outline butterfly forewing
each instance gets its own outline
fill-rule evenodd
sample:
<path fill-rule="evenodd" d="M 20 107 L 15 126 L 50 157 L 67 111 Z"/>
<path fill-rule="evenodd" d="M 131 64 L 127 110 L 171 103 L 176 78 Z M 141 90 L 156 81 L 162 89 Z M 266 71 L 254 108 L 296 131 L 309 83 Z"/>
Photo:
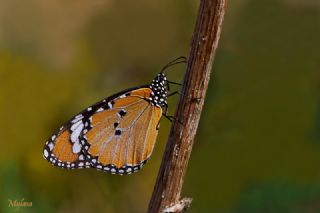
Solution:
<path fill-rule="evenodd" d="M 153 149 L 157 134 L 157 128 L 162 112 L 161 108 L 150 104 L 147 99 L 153 91 L 148 88 L 139 88 L 141 89 L 134 90 L 128 94 L 112 101 L 112 106 L 108 109 L 100 111 L 94 114 L 89 118 L 90 122 L 90 128 L 87 133 L 84 134 L 85 142 L 84 146 L 88 147 L 87 153 L 92 160 L 92 165 L 99 169 L 113 173 L 125 174 L 138 170 L 149 158 Z"/>

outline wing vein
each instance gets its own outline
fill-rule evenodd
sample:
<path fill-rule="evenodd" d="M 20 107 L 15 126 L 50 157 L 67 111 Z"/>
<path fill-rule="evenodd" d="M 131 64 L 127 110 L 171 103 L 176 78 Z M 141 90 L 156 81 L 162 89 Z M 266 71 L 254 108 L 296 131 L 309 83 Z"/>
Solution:
<path fill-rule="evenodd" d="M 144 109 L 135 120 L 131 126 L 130 127 L 129 126 L 130 132 L 132 128 L 135 123 L 141 118 L 142 114 L 146 111 L 149 106 L 148 104 Z M 134 143 L 133 150 L 132 149 L 133 153 L 132 157 L 133 159 L 132 158 L 133 165 L 135 161 L 134 160 L 136 156 L 136 143 Z"/>
<path fill-rule="evenodd" d="M 151 117 L 151 119 L 149 121 L 147 131 L 145 133 L 143 145 L 143 149 L 141 150 L 143 150 L 142 154 L 144 154 L 144 152 L 146 145 L 147 136 L 150 130 L 150 125 L 152 122 L 152 118 L 153 120 L 152 116 L 153 108 L 152 109 L 150 112 L 149 117 Z"/>

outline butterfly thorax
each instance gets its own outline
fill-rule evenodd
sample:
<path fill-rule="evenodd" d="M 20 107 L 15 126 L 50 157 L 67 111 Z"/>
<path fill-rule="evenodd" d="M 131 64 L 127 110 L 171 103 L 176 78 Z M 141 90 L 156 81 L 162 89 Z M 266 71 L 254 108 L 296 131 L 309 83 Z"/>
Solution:
<path fill-rule="evenodd" d="M 167 82 L 166 77 L 164 73 L 159 73 L 153 80 L 151 84 L 150 83 L 150 87 L 152 91 L 151 95 L 149 99 L 152 105 L 153 105 L 163 108 L 161 107 L 165 107 L 167 104 L 167 97 L 168 93 L 167 86 Z"/>

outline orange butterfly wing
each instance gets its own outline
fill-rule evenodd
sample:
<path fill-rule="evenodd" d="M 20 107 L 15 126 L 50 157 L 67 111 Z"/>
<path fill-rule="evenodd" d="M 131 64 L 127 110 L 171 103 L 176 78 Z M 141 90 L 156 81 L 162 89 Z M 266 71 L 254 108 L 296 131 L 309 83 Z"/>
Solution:
<path fill-rule="evenodd" d="M 126 90 L 109 97 L 87 108 L 75 116 L 59 129 L 45 144 L 43 152 L 44 158 L 54 165 L 58 167 L 70 169 L 75 168 L 95 168 L 113 173 L 124 174 L 129 174 L 140 169 L 146 162 L 149 158 L 153 150 L 158 131 L 158 126 L 162 113 L 162 107 L 167 108 L 168 84 L 165 74 L 161 72 L 153 79 L 150 85 L 146 85 Z"/>
<path fill-rule="evenodd" d="M 108 171 L 112 173 L 127 174 L 140 169 L 150 156 L 153 150 L 158 131 L 157 127 L 162 115 L 162 111 L 161 107 L 151 105 L 148 99 L 153 91 L 148 88 L 141 88 L 132 91 L 113 100 L 112 105 L 107 109 L 100 108 L 89 118 L 90 122 L 90 127 L 84 135 L 85 141 L 84 146 L 87 153 L 90 157 L 92 166 L 103 171 Z"/>
<path fill-rule="evenodd" d="M 70 139 L 73 132 L 68 128 L 62 127 L 57 134 L 54 134 L 46 143 L 44 147 L 43 156 L 52 164 L 59 167 L 64 168 L 70 169 L 77 168 L 90 168 L 91 166 L 90 162 L 87 159 L 85 154 L 80 150 L 76 151 L 73 144 Z"/>

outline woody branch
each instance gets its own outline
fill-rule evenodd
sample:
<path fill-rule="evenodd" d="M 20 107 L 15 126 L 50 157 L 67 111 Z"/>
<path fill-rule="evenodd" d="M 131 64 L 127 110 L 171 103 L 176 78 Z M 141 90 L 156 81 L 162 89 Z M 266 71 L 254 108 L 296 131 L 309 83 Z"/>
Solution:
<path fill-rule="evenodd" d="M 184 199 L 180 200 L 180 196 L 187 167 L 199 122 L 210 77 L 215 52 L 219 41 L 221 28 L 225 11 L 225 0 L 200 0 L 200 4 L 197 17 L 196 25 L 194 30 L 190 52 L 182 90 L 183 96 L 180 97 L 179 103 L 176 111 L 175 118 L 180 122 L 174 122 L 170 133 L 165 151 L 154 189 L 149 205 L 148 213 L 165 212 L 182 212 L 186 210 L 191 203 L 191 199 Z"/>

